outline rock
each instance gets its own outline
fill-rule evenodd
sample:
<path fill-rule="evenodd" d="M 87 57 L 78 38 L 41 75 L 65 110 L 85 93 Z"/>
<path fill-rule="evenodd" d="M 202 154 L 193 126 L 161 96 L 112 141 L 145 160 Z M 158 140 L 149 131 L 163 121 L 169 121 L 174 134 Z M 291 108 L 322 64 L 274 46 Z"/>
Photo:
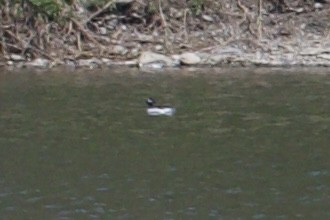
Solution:
<path fill-rule="evenodd" d="M 158 44 L 156 45 L 155 46 L 155 50 L 158 51 L 162 51 L 164 49 L 162 45 Z"/>
<path fill-rule="evenodd" d="M 180 62 L 181 56 L 177 54 L 173 54 L 175 55 L 171 55 L 171 59 L 173 59 L 176 64 L 179 65 L 180 65 L 181 61 Z"/>
<path fill-rule="evenodd" d="M 15 63 L 11 60 L 8 60 L 7 63 L 8 66 L 11 66 Z"/>
<path fill-rule="evenodd" d="M 314 4 L 314 8 L 317 9 L 322 9 L 323 7 L 323 5 L 321 3 L 317 2 Z"/>
<path fill-rule="evenodd" d="M 226 63 L 228 59 L 228 56 L 224 55 L 210 55 L 205 59 L 204 59 L 203 63 L 205 64 L 209 64 L 214 65 L 222 63 Z"/>
<path fill-rule="evenodd" d="M 82 67 L 89 67 L 91 68 L 102 65 L 102 61 L 96 58 L 93 58 L 89 59 L 81 59 L 77 60 L 77 66 Z"/>
<path fill-rule="evenodd" d="M 316 56 L 319 58 L 326 59 L 326 60 L 330 60 L 330 54 L 321 54 Z"/>
<path fill-rule="evenodd" d="M 135 67 L 139 64 L 138 63 L 136 59 L 135 60 L 119 61 L 111 61 L 104 63 L 108 66 L 112 66 L 114 65 L 121 66 L 130 66 Z"/>
<path fill-rule="evenodd" d="M 327 51 L 322 48 L 306 47 L 308 48 L 306 48 L 299 52 L 301 53 L 298 54 L 303 55 L 307 55 L 307 56 L 320 54 L 325 52 L 329 52 Z"/>
<path fill-rule="evenodd" d="M 37 58 L 33 60 L 25 63 L 25 66 L 32 67 L 46 68 L 47 67 L 50 65 L 50 61 L 47 59 L 41 58 Z"/>
<path fill-rule="evenodd" d="M 148 51 L 144 51 L 146 52 L 142 52 L 138 60 L 138 63 L 139 67 L 148 66 L 153 67 L 154 64 L 157 64 L 157 66 L 168 67 L 178 66 L 177 65 L 177 63 L 172 59 L 171 58 L 164 55 Z"/>
<path fill-rule="evenodd" d="M 170 17 L 173 17 L 177 19 L 182 18 L 184 15 L 183 11 L 181 9 L 180 11 L 174 8 L 170 8 L 170 14 L 169 12 Z"/>
<path fill-rule="evenodd" d="M 243 51 L 240 49 L 232 47 L 223 47 L 219 48 L 216 48 L 212 50 L 212 54 L 221 55 L 239 55 L 243 54 Z"/>
<path fill-rule="evenodd" d="M 214 21 L 212 17 L 208 15 L 203 14 L 202 17 L 204 21 L 213 22 Z"/>
<path fill-rule="evenodd" d="M 25 57 L 22 56 L 17 54 L 11 54 L 10 56 L 10 60 L 15 61 L 25 61 Z"/>
<path fill-rule="evenodd" d="M 137 32 L 135 34 L 136 36 L 136 40 L 142 43 L 148 43 L 156 41 L 154 40 L 154 36 L 150 35 L 142 34 Z"/>
<path fill-rule="evenodd" d="M 126 47 L 120 45 L 116 45 L 108 49 L 110 50 L 112 54 L 117 55 L 123 55 L 127 54 L 128 51 Z"/>
<path fill-rule="evenodd" d="M 135 58 L 139 56 L 140 50 L 137 48 L 133 48 L 130 52 L 130 57 L 134 57 Z"/>
<path fill-rule="evenodd" d="M 106 65 L 111 65 L 113 61 L 111 59 L 107 58 L 101 58 L 101 62 Z"/>
<path fill-rule="evenodd" d="M 190 52 L 181 54 L 180 58 L 180 62 L 183 64 L 188 65 L 192 65 L 199 64 L 201 60 L 201 58 L 199 56 L 194 53 L 188 53 Z"/>
<path fill-rule="evenodd" d="M 76 67 L 76 62 L 73 60 L 69 59 L 65 59 L 64 62 L 64 63 L 67 67 L 74 68 Z"/>
<path fill-rule="evenodd" d="M 165 64 L 163 63 L 158 62 L 160 63 L 150 63 L 146 65 L 143 66 L 143 68 L 160 69 L 161 69 L 165 67 Z"/>
<path fill-rule="evenodd" d="M 99 29 L 99 33 L 102 35 L 106 35 L 107 33 L 107 29 L 104 27 L 100 27 Z"/>

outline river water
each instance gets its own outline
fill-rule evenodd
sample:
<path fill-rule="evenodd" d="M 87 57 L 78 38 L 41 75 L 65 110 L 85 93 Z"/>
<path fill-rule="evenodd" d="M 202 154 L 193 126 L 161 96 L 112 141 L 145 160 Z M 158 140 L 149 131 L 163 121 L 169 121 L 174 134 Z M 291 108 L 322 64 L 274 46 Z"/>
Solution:
<path fill-rule="evenodd" d="M 42 71 L 0 72 L 0 219 L 215 219 L 330 219 L 330 71 L 326 69 L 233 69 L 189 69 L 152 72 L 133 69 L 82 70 L 53 72 Z M 175 117 L 147 117 L 144 99 L 150 96 L 162 103 L 171 103 L 177 108 Z"/>

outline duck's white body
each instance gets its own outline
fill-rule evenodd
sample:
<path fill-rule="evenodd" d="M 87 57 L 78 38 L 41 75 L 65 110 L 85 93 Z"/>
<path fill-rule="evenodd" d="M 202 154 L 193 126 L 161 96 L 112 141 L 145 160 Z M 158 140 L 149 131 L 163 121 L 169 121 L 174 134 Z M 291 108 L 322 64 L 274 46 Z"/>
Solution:
<path fill-rule="evenodd" d="M 147 114 L 151 116 L 158 116 L 162 115 L 169 116 L 173 116 L 175 113 L 175 108 L 167 107 L 149 107 L 151 108 L 147 108 Z"/>
<path fill-rule="evenodd" d="M 151 116 L 159 116 L 163 115 L 168 116 L 173 116 L 175 113 L 175 108 L 168 106 L 154 106 L 155 102 L 155 100 L 151 98 L 148 98 L 146 101 L 146 102 L 148 106 L 147 110 L 147 114 Z"/>

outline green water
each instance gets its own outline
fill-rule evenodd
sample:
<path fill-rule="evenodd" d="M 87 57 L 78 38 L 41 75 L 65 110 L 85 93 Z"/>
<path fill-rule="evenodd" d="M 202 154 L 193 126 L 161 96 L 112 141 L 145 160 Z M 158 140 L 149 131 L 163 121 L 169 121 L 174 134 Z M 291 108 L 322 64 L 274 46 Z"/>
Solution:
<path fill-rule="evenodd" d="M 330 219 L 330 75 L 327 70 L 239 69 L 174 70 L 167 72 L 140 72 L 133 69 L 123 70 L 108 70 L 101 71 L 51 72 L 0 72 L 0 219 L 215 219 Z M 150 95 L 161 102 L 174 104 L 178 113 L 173 117 L 150 117 L 146 115 L 144 99 Z"/>

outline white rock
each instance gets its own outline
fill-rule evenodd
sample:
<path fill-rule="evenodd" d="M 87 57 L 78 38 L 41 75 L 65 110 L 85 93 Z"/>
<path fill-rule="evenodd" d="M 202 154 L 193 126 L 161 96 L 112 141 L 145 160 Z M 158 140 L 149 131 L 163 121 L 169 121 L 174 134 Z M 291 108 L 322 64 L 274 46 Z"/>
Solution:
<path fill-rule="evenodd" d="M 138 60 L 139 66 L 141 67 L 150 65 L 155 63 L 157 64 L 161 64 L 165 67 L 168 66 L 166 67 L 176 66 L 176 64 L 173 59 L 164 55 L 148 51 L 144 51 L 146 52 L 142 52 Z M 156 66 L 160 66 L 162 65 L 158 65 Z"/>
<path fill-rule="evenodd" d="M 104 64 L 108 64 L 112 63 L 112 60 L 108 58 L 101 58 L 101 62 Z"/>
<path fill-rule="evenodd" d="M 238 49 L 239 48 L 229 47 L 218 47 L 220 48 L 216 48 L 212 50 L 212 54 L 221 55 L 239 55 L 243 54 L 242 50 Z"/>
<path fill-rule="evenodd" d="M 143 34 L 137 32 L 135 33 L 136 37 L 136 40 L 142 43 L 154 42 L 155 40 L 154 36 L 153 35 L 149 35 Z"/>
<path fill-rule="evenodd" d="M 320 3 L 316 2 L 314 5 L 314 8 L 317 9 L 322 9 L 323 7 L 324 6 Z"/>
<path fill-rule="evenodd" d="M 319 58 L 321 58 L 325 59 L 330 60 L 330 54 L 321 54 L 316 56 Z"/>
<path fill-rule="evenodd" d="M 192 65 L 200 63 L 201 59 L 199 56 L 194 53 L 190 53 L 189 52 L 181 54 L 180 59 L 181 63 L 187 65 Z"/>
<path fill-rule="evenodd" d="M 25 59 L 26 58 L 22 56 L 17 54 L 11 54 L 10 57 L 11 60 L 14 61 L 24 61 Z"/>
<path fill-rule="evenodd" d="M 107 29 L 105 27 L 101 27 L 100 26 L 99 31 L 101 35 L 106 35 L 107 33 Z"/>
<path fill-rule="evenodd" d="M 155 45 L 155 50 L 158 51 L 162 51 L 163 50 L 163 46 L 159 44 Z"/>
<path fill-rule="evenodd" d="M 113 65 L 122 66 L 132 66 L 136 67 L 138 64 L 137 60 L 135 58 L 135 60 L 119 61 L 111 61 L 107 63 L 104 63 L 108 66 L 115 66 Z"/>
<path fill-rule="evenodd" d="M 36 67 L 45 68 L 49 66 L 50 62 L 48 59 L 41 58 L 37 58 L 33 60 L 25 63 L 25 66 L 34 67 Z"/>
<path fill-rule="evenodd" d="M 208 15 L 203 14 L 202 16 L 203 20 L 210 22 L 213 22 L 214 21 L 212 17 Z"/>
<path fill-rule="evenodd" d="M 328 50 L 321 48 L 308 47 L 306 48 L 299 52 L 301 53 L 298 54 L 303 55 L 315 55 L 323 53 L 328 52 Z"/>
<path fill-rule="evenodd" d="M 7 63 L 7 65 L 11 66 L 15 63 L 11 60 L 8 60 Z"/>

